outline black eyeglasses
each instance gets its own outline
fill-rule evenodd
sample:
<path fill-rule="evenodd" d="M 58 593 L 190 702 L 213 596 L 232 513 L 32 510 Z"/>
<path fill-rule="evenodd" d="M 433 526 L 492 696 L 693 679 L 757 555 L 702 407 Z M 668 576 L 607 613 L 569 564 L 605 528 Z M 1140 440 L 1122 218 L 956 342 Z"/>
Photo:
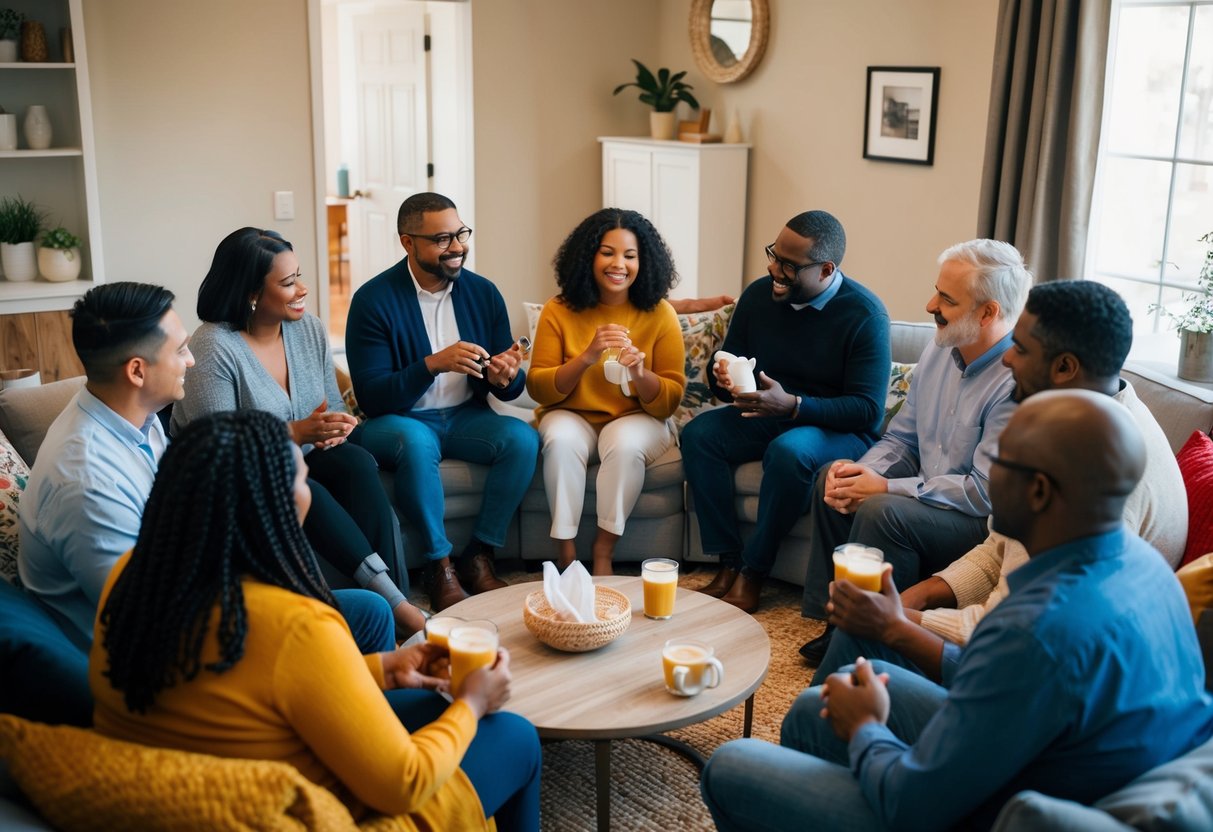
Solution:
<path fill-rule="evenodd" d="M 1046 478 L 1052 485 L 1060 491 L 1060 486 L 1056 479 L 1046 471 L 1037 467 L 1009 460 L 996 456 L 992 456 L 991 461 L 995 464 L 1000 465 L 1008 469 L 1030 474 L 1040 474 Z"/>
<path fill-rule="evenodd" d="M 453 241 L 457 241 L 461 244 L 466 243 L 472 234 L 472 229 L 465 226 L 452 233 L 442 233 L 434 235 L 410 234 L 407 233 L 403 235 L 416 238 L 420 238 L 431 242 L 441 251 L 447 250 Z"/>
<path fill-rule="evenodd" d="M 770 263 L 779 265 L 784 276 L 789 280 L 796 280 L 800 272 L 811 267 L 821 265 L 829 261 L 816 261 L 805 264 L 796 264 L 778 257 L 774 252 L 772 243 L 763 248 Z"/>

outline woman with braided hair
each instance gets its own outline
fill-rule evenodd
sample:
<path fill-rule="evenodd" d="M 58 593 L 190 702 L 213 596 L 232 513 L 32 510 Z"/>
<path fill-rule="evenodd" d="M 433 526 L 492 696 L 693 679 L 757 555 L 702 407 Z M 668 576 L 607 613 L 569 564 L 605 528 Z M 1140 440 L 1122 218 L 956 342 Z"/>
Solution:
<path fill-rule="evenodd" d="M 420 829 L 477 829 L 494 815 L 499 829 L 538 830 L 539 746 L 533 726 L 514 714 L 496 713 L 509 696 L 509 656 L 503 649 L 494 665 L 469 674 L 459 697 L 448 706 L 436 692 L 448 683 L 427 673 L 430 663 L 445 656 L 445 649 L 424 643 L 362 657 L 339 610 L 340 596 L 329 590 L 300 526 L 311 505 L 306 462 L 281 419 L 265 412 L 246 410 L 203 417 L 182 430 L 163 456 L 135 548 L 117 562 L 103 590 L 89 668 L 96 730 L 119 739 L 223 756 L 284 761 L 339 796 L 358 818 L 369 810 L 408 817 Z"/>

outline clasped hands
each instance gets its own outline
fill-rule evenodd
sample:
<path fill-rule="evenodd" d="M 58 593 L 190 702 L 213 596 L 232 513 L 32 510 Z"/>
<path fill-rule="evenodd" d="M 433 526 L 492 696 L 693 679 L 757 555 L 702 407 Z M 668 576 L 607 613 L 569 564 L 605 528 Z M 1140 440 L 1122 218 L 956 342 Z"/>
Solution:
<path fill-rule="evenodd" d="M 594 338 L 580 356 L 580 360 L 587 368 L 596 364 L 607 350 L 618 350 L 618 363 L 628 369 L 631 379 L 639 380 L 645 377 L 644 361 L 647 355 L 634 346 L 630 340 L 628 327 L 617 324 L 607 324 L 597 327 Z"/>
<path fill-rule="evenodd" d="M 428 642 L 421 642 L 379 654 L 382 662 L 386 689 L 411 688 L 450 692 L 449 655 L 447 648 Z M 498 649 L 496 661 L 492 665 L 475 670 L 465 677 L 459 699 L 465 700 L 478 718 L 501 709 L 509 699 L 511 678 L 509 652 L 503 647 Z"/>
<path fill-rule="evenodd" d="M 326 402 L 322 402 L 307 418 L 288 423 L 292 438 L 300 446 L 311 444 L 320 449 L 325 450 L 344 443 L 350 433 L 357 424 L 356 418 L 349 413 L 338 411 L 328 412 Z"/>
<path fill-rule="evenodd" d="M 499 388 L 505 388 L 514 380 L 525 355 L 517 342 L 507 350 L 492 356 L 481 346 L 467 341 L 459 341 L 438 352 L 426 357 L 425 362 L 428 369 L 433 376 L 443 372 L 457 372 L 477 378 L 487 378 L 490 384 Z"/>
<path fill-rule="evenodd" d="M 874 472 L 870 467 L 848 460 L 840 460 L 831 464 L 827 474 L 824 497 L 825 504 L 842 514 L 853 513 L 869 496 L 888 492 L 888 479 Z"/>
<path fill-rule="evenodd" d="M 781 384 L 760 371 L 756 374 L 757 391 L 748 393 L 734 392 L 732 379 L 728 371 L 728 360 L 720 358 L 711 366 L 718 385 L 733 396 L 733 406 L 742 411 L 742 416 L 748 418 L 766 417 L 783 418 L 791 417 L 796 407 L 796 397 L 786 392 Z"/>

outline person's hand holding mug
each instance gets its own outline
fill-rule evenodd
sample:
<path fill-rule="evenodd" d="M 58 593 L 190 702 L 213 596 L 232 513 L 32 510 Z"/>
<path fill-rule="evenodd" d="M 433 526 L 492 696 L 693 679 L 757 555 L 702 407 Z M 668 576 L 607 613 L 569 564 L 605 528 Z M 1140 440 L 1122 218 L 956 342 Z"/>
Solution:
<path fill-rule="evenodd" d="M 387 690 L 406 688 L 446 691 L 449 687 L 449 680 L 430 674 L 430 667 L 447 656 L 447 650 L 436 644 L 429 642 L 422 642 L 380 654 Z"/>
<path fill-rule="evenodd" d="M 487 714 L 500 710 L 510 698 L 510 684 L 512 679 L 509 669 L 509 654 L 507 648 L 499 648 L 494 665 L 479 668 L 466 676 L 462 683 L 459 698 L 467 703 L 472 709 L 478 720 Z"/>
<path fill-rule="evenodd" d="M 597 327 L 594 337 L 579 358 L 586 367 L 593 366 L 603 357 L 603 353 L 612 350 L 616 359 L 624 348 L 630 346 L 631 342 L 628 336 L 628 328 L 618 324 L 607 324 Z"/>
<path fill-rule="evenodd" d="M 719 387 L 732 394 L 733 386 L 733 382 L 728 371 L 729 361 L 724 358 L 717 358 L 712 367 L 713 373 Z"/>

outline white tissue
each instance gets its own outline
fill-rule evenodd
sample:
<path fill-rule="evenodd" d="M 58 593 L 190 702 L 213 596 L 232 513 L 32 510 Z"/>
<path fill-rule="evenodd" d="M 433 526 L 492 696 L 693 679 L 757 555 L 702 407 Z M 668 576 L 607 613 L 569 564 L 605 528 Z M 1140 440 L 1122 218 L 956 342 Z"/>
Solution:
<path fill-rule="evenodd" d="M 597 621 L 595 605 L 595 589 L 590 575 L 579 561 L 575 561 L 561 574 L 553 562 L 548 561 L 543 564 L 543 578 L 545 596 L 555 612 L 558 620 L 585 622 Z"/>

